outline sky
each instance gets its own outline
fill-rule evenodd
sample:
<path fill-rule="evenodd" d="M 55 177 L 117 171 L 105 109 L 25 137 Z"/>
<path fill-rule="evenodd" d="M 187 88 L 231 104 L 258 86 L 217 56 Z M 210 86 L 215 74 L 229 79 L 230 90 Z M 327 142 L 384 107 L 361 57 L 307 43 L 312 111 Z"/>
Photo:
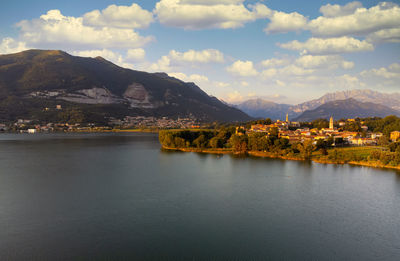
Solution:
<path fill-rule="evenodd" d="M 6 0 L 0 2 L 0 54 L 14 53 L 28 49 L 53 49 L 62 50 L 74 55 L 89 57 L 101 56 L 123 67 L 150 72 L 165 72 L 172 76 L 187 82 L 194 82 L 207 93 L 230 103 L 238 103 L 248 99 L 261 98 L 280 103 L 294 104 L 317 98 L 329 92 L 357 89 L 368 89 L 389 93 L 400 91 L 400 1 L 386 2 L 375 1 L 259 0 L 191 0 L 130 1 L 88 0 L 83 1 L 31 0 L 10 1 Z"/>

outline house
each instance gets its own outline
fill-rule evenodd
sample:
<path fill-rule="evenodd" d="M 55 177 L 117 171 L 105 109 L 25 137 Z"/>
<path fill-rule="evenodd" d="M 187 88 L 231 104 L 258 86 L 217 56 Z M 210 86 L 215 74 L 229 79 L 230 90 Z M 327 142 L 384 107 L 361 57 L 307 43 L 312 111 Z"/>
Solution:
<path fill-rule="evenodd" d="M 369 138 L 355 138 L 351 140 L 351 144 L 354 145 L 362 146 L 371 145 L 375 145 L 377 144 L 375 139 Z"/>
<path fill-rule="evenodd" d="M 394 142 L 400 139 L 400 131 L 394 131 L 390 133 L 390 140 Z"/>

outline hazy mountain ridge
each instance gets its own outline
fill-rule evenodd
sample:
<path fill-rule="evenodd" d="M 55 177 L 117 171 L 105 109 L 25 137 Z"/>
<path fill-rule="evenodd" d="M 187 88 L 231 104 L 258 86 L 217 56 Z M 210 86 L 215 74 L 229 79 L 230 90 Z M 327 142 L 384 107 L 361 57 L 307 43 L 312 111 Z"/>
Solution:
<path fill-rule="evenodd" d="M 289 118 L 292 119 L 297 117 L 304 112 L 308 110 L 313 110 L 322 105 L 333 101 L 351 99 L 362 102 L 368 102 L 389 107 L 396 111 L 400 111 L 400 93 L 382 93 L 371 90 L 350 90 L 346 91 L 340 91 L 332 93 L 328 93 L 317 99 L 312 100 L 296 105 L 279 104 L 261 99 L 250 99 L 235 106 L 247 113 L 251 116 L 256 117 L 284 119 L 287 112 L 289 114 Z"/>
<path fill-rule="evenodd" d="M 307 110 L 294 120 L 297 121 L 310 121 L 321 118 L 328 119 L 332 116 L 334 119 L 349 118 L 354 118 L 358 117 L 362 118 L 367 117 L 384 117 L 390 115 L 400 115 L 400 111 L 395 110 L 387 106 L 379 104 L 368 102 L 363 102 L 350 98 L 350 99 L 330 101 L 312 110 Z"/>
<path fill-rule="evenodd" d="M 296 105 L 291 107 L 291 110 L 297 113 L 301 113 L 307 110 L 311 110 L 316 108 L 321 105 L 331 101 L 340 100 L 344 100 L 352 98 L 359 101 L 364 102 L 370 102 L 387 106 L 391 108 L 396 110 L 400 110 L 400 93 L 383 93 L 367 89 L 363 90 L 358 89 L 356 90 L 339 91 L 332 93 L 328 93 L 319 98 Z"/>
<path fill-rule="evenodd" d="M 216 98 L 208 95 L 193 83 L 187 83 L 163 73 L 149 73 L 122 68 L 100 57 L 92 58 L 79 57 L 70 55 L 62 51 L 29 50 L 20 53 L 5 55 L 0 55 L 0 119 L 16 117 L 20 110 L 20 117 L 29 115 L 31 111 L 43 109 L 43 105 L 52 106 L 57 103 L 62 103 L 66 106 L 73 106 L 85 110 L 99 110 L 103 116 L 114 116 L 118 117 L 132 115 L 181 117 L 192 116 L 205 121 L 242 121 L 252 119 L 248 115 L 223 103 Z M 11 111 L 11 107 L 17 110 Z M 29 109 L 29 105 L 34 107 Z"/>
<path fill-rule="evenodd" d="M 258 98 L 259 99 L 254 99 L 248 100 L 239 104 L 235 105 L 236 107 L 250 115 L 257 118 L 270 118 L 274 120 L 279 119 L 281 120 L 286 118 L 286 114 L 291 106 L 292 105 L 284 104 L 280 104 Z M 294 114 L 289 116 L 295 116 Z"/>

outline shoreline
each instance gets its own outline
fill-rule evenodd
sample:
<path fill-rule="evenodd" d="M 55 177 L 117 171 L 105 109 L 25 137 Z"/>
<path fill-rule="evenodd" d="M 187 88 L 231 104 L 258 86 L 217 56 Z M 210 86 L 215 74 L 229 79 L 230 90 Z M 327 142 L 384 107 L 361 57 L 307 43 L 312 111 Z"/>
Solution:
<path fill-rule="evenodd" d="M 352 161 L 346 162 L 342 161 L 338 162 L 333 161 L 324 159 L 322 160 L 318 158 L 311 158 L 310 161 L 321 164 L 334 164 L 360 166 L 376 168 L 397 170 L 400 171 L 400 166 L 396 166 L 384 165 L 378 162 Z M 208 149 L 186 148 L 173 148 L 167 147 L 162 145 L 161 148 L 167 150 L 173 151 L 192 152 L 210 154 L 225 154 L 240 155 L 239 153 L 235 153 L 229 149 Z M 306 161 L 306 159 L 300 157 L 279 155 L 274 153 L 269 152 L 255 151 L 249 151 L 245 154 L 247 155 L 255 157 L 267 158 L 287 160 L 298 161 Z"/>

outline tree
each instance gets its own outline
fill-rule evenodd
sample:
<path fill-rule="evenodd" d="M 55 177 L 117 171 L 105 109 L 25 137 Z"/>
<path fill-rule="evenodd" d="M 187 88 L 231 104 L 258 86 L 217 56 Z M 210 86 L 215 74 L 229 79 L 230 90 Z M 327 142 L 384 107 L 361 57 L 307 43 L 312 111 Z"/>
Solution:
<path fill-rule="evenodd" d="M 235 153 L 246 153 L 247 151 L 247 146 L 248 140 L 246 135 L 232 135 L 229 141 L 229 143 Z"/>
<path fill-rule="evenodd" d="M 193 144 L 198 148 L 205 148 L 207 143 L 206 137 L 203 134 L 201 135 L 193 141 Z"/>
<path fill-rule="evenodd" d="M 299 143 L 297 146 L 297 148 L 304 159 L 310 159 L 312 155 L 314 148 L 313 144 L 311 140 L 307 140 L 302 143 Z"/>
<path fill-rule="evenodd" d="M 214 137 L 210 139 L 209 144 L 211 148 L 222 148 L 224 144 L 223 140 L 221 138 L 217 137 Z"/>

